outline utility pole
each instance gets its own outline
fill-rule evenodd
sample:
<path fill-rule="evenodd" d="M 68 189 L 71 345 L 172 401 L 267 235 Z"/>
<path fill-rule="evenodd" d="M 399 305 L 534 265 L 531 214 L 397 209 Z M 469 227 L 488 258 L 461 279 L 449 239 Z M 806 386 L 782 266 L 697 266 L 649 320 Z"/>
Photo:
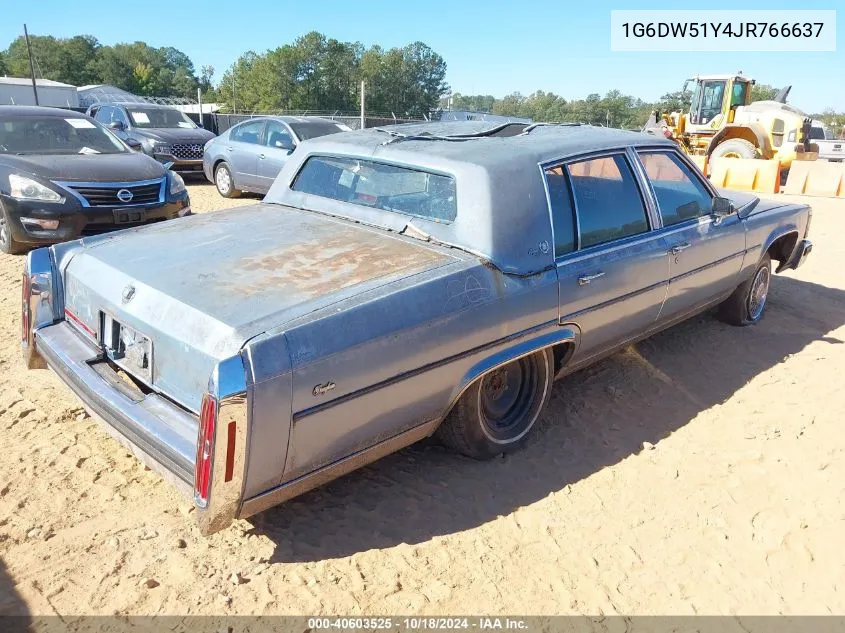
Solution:
<path fill-rule="evenodd" d="M 199 107 L 199 126 L 204 128 L 203 112 L 202 103 L 202 88 L 198 86 L 197 91 L 197 99 Z"/>
<path fill-rule="evenodd" d="M 365 129 L 366 125 L 365 116 L 365 83 L 362 79 L 361 84 L 361 96 L 360 103 L 361 107 L 360 116 L 360 129 Z"/>
<path fill-rule="evenodd" d="M 24 24 L 25 39 L 27 47 L 32 84 L 33 92 L 35 101 L 35 105 L 38 106 L 39 102 L 37 91 L 36 82 L 34 71 L 33 59 L 30 42 L 27 29 L 26 24 Z"/>

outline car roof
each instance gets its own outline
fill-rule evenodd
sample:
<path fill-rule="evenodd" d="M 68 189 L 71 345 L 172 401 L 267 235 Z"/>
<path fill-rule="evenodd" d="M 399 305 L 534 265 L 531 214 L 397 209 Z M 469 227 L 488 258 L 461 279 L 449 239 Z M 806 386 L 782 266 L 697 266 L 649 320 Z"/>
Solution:
<path fill-rule="evenodd" d="M 677 144 L 662 137 L 635 132 L 584 125 L 502 124 L 481 121 L 418 123 L 367 129 L 318 137 L 301 144 L 286 163 L 263 201 L 330 214 L 404 233 L 410 227 L 440 243 L 457 247 L 477 255 L 506 273 L 531 276 L 550 269 L 555 263 L 549 204 L 541 165 L 562 161 L 589 153 L 643 146 L 677 150 Z M 300 167 L 314 155 L 342 156 L 379 161 L 452 176 L 456 179 L 457 217 L 446 223 L 330 199 L 290 188 Z"/>
<path fill-rule="evenodd" d="M 138 108 L 146 108 L 178 110 L 179 109 L 168 105 L 144 102 L 114 101 L 105 101 L 94 104 L 90 107 L 112 106 L 116 106 Z"/>
<path fill-rule="evenodd" d="M 73 110 L 41 106 L 7 105 L 0 105 L 0 117 L 6 115 L 29 116 L 53 117 L 62 118 L 87 118 L 85 114 Z"/>
<path fill-rule="evenodd" d="M 238 122 L 232 125 L 232 127 L 253 121 L 260 120 L 273 120 L 288 123 L 311 123 L 316 122 L 340 125 L 341 122 L 332 120 L 328 118 L 312 116 L 313 117 L 282 115 L 263 115 L 249 118 Z"/>
<path fill-rule="evenodd" d="M 486 121 L 450 121 L 446 122 L 414 123 L 377 127 L 311 139 L 312 152 L 323 151 L 370 155 L 374 157 L 436 168 L 438 163 L 466 163 L 491 168 L 506 165 L 515 161 L 525 161 L 536 164 L 566 159 L 579 154 L 593 151 L 643 145 L 659 145 L 676 146 L 673 142 L 661 137 L 632 131 L 578 124 L 548 124 L 498 123 Z"/>

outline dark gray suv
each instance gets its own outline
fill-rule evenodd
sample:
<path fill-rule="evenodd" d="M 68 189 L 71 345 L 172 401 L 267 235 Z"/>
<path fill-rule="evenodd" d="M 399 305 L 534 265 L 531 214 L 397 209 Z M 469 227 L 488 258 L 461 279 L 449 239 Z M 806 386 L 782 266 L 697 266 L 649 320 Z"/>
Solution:
<path fill-rule="evenodd" d="M 214 138 L 214 134 L 196 125 L 188 116 L 174 107 L 145 103 L 109 103 L 92 105 L 88 110 L 87 114 L 108 127 L 121 139 L 163 163 L 173 163 L 171 168 L 175 171 L 186 172 L 203 172 L 203 149 L 206 142 Z"/>

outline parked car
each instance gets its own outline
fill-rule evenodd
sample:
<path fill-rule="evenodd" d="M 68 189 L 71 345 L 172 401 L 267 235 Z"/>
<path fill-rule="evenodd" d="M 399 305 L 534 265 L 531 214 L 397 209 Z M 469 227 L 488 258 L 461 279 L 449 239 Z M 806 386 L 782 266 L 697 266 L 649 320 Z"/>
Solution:
<path fill-rule="evenodd" d="M 215 184 L 219 193 L 228 198 L 238 197 L 243 192 L 266 194 L 279 172 L 287 161 L 298 143 L 308 139 L 350 130 L 348 126 L 328 119 L 313 117 L 274 116 L 254 118 L 234 126 L 207 144 L 203 156 L 203 167 L 206 178 Z"/>
<path fill-rule="evenodd" d="M 124 233 L 117 238 L 38 249 L 28 255 L 23 292 L 23 352 L 29 367 L 49 367 L 146 462 L 194 499 L 201 530 L 208 535 L 432 434 L 466 456 L 483 459 L 516 449 L 525 441 L 550 397 L 553 379 L 715 305 L 727 322 L 743 326 L 759 321 L 767 304 L 772 259 L 780 271 L 799 266 L 811 251 L 809 206 L 738 194 L 734 202 L 722 196 L 671 141 L 631 132 L 583 126 L 533 126 L 462 122 L 376 128 L 312 139 L 292 155 L 262 203 Z"/>
<path fill-rule="evenodd" d="M 88 117 L 73 111 L 48 107 L 0 106 L 0 252 L 20 253 L 36 245 L 40 246 L 178 217 L 190 214 L 189 197 L 182 178 L 145 155 L 133 152 L 112 133 Z"/>
<path fill-rule="evenodd" d="M 214 137 L 213 133 L 198 126 L 184 113 L 173 107 L 148 103 L 110 103 L 93 105 L 88 108 L 87 114 L 112 129 L 120 138 L 129 143 L 139 143 L 143 152 L 161 162 L 171 164 L 171 169 L 181 172 L 202 172 L 203 146 Z"/>

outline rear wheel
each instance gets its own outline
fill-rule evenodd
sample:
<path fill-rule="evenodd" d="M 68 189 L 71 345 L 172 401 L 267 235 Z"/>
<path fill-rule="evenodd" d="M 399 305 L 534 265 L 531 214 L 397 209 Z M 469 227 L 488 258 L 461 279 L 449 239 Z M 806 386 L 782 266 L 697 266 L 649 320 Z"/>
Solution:
<path fill-rule="evenodd" d="M 771 257 L 766 253 L 758 264 L 753 275 L 737 287 L 733 294 L 719 306 L 719 318 L 727 323 L 738 326 L 744 326 L 756 323 L 762 318 L 766 306 L 771 277 Z"/>
<path fill-rule="evenodd" d="M 437 431 L 438 438 L 447 446 L 463 454 L 476 459 L 489 459 L 497 455 L 515 450 L 524 443 L 550 397 L 553 379 L 553 356 L 549 350 L 543 350 L 506 364 L 489 372 L 477 380 L 466 390 Z"/>
<path fill-rule="evenodd" d="M 240 196 L 241 192 L 234 187 L 234 182 L 231 171 L 227 163 L 221 162 L 215 169 L 214 179 L 216 187 L 221 196 L 228 198 L 236 198 Z"/>
<path fill-rule="evenodd" d="M 744 158 L 751 159 L 760 158 L 757 149 L 750 141 L 736 138 L 727 140 L 721 143 L 715 148 L 711 154 L 711 158 L 721 157 Z"/>
<path fill-rule="evenodd" d="M 0 252 L 8 254 L 20 254 L 25 252 L 26 248 L 14 239 L 11 233 L 11 228 L 10 226 L 4 210 L 0 206 Z"/>

